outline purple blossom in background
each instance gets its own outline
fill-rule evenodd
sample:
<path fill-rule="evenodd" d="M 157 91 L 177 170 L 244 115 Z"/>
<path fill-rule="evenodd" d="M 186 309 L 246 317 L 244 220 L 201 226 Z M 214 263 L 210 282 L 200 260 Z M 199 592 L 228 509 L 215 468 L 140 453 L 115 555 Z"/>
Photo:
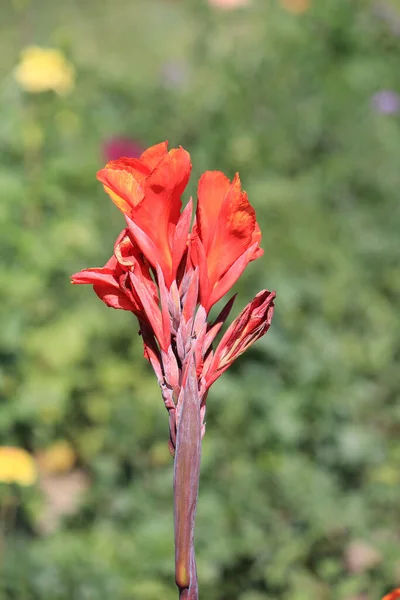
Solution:
<path fill-rule="evenodd" d="M 133 158 L 139 158 L 144 150 L 143 146 L 139 143 L 129 138 L 116 136 L 108 139 L 103 143 L 103 155 L 107 163 L 112 160 L 116 160 L 122 157 Z"/>
<path fill-rule="evenodd" d="M 373 95 L 372 100 L 372 105 L 375 110 L 380 113 L 385 114 L 394 114 L 400 111 L 400 96 L 395 92 L 391 90 L 383 90 Z"/>

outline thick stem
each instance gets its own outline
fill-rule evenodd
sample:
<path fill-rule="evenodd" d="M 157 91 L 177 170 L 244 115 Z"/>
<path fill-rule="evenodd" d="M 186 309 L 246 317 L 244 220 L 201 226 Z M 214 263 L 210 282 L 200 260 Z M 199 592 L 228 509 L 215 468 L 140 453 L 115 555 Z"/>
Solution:
<path fill-rule="evenodd" d="M 175 539 L 175 579 L 180 593 L 179 596 L 180 600 L 198 600 L 197 575 L 194 548 L 194 529 L 199 483 L 201 455 L 201 431 L 200 400 L 197 385 L 196 369 L 192 360 L 182 387 L 178 403 L 178 421 L 174 467 L 174 517 Z"/>
<path fill-rule="evenodd" d="M 185 589 L 180 588 L 179 592 L 179 600 L 198 600 L 198 586 L 196 565 L 195 558 L 194 545 L 192 544 L 191 552 L 190 577 L 190 584 L 189 588 L 183 588 Z"/>

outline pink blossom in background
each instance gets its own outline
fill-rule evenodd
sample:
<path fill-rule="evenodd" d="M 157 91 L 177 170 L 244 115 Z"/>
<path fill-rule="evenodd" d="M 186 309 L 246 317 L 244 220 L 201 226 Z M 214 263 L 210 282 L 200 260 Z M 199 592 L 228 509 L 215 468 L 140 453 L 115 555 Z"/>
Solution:
<path fill-rule="evenodd" d="M 394 114 L 400 112 L 400 97 L 397 93 L 392 90 L 382 90 L 373 95 L 371 102 L 374 109 L 378 112 L 382 114 Z"/>
<path fill-rule="evenodd" d="M 118 159 L 122 157 L 131 158 L 139 158 L 144 151 L 144 147 L 139 143 L 131 139 L 132 138 L 114 136 L 108 139 L 103 144 L 102 153 L 105 160 L 107 162 Z"/>
<path fill-rule="evenodd" d="M 245 6 L 250 4 L 252 0 L 208 0 L 209 5 L 213 7 L 225 9 L 229 9 L 228 10 L 237 8 Z"/>

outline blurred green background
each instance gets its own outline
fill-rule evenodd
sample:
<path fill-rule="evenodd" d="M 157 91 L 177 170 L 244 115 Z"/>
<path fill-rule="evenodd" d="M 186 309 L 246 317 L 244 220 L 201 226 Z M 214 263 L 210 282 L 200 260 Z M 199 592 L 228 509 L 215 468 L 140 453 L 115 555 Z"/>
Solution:
<path fill-rule="evenodd" d="M 0 8 L 0 316 L 0 444 L 24 447 L 36 456 L 41 474 L 36 486 L 24 489 L 2 485 L 4 535 L 0 557 L 0 600 L 172 600 L 178 596 L 173 582 L 172 463 L 167 447 L 167 417 L 154 376 L 144 360 L 134 317 L 105 307 L 88 287 L 70 286 L 69 275 L 85 267 L 103 266 L 125 221 L 96 181 L 95 172 L 104 165 L 110 145 L 123 136 L 143 148 L 166 139 L 191 151 L 194 173 L 185 199 L 195 193 L 197 177 L 206 169 L 221 169 L 231 178 L 237 170 L 262 225 L 264 257 L 249 266 L 239 285 L 236 313 L 264 286 L 278 291 L 272 329 L 215 384 L 209 396 L 196 533 L 196 542 L 201 598 L 211 600 L 376 600 L 400 581 L 400 316 L 400 196 L 400 3 L 347 0 L 255 0 L 231 9 L 191 0 L 4 0 Z M 22 50 L 33 45 L 57 49 L 75 69 L 67 92 L 32 92 L 14 77 Z M 40 78 L 41 67 L 27 65 L 28 76 Z"/>

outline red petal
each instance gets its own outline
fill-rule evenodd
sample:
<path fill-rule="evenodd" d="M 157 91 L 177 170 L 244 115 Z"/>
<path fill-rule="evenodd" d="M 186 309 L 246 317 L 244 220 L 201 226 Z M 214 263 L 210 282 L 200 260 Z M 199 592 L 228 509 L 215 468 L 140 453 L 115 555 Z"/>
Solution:
<path fill-rule="evenodd" d="M 180 217 L 181 203 L 181 196 L 189 180 L 191 169 L 190 156 L 183 148 L 173 149 L 167 153 L 167 143 L 164 142 L 150 148 L 142 154 L 141 159 L 124 158 L 108 163 L 97 175 L 112 200 L 125 215 L 133 220 L 139 229 L 151 240 L 153 248 L 144 245 L 143 236 L 140 243 L 136 235 L 136 240 L 141 249 L 153 266 L 159 263 L 163 270 L 167 286 L 172 283 L 172 251 L 175 229 Z M 179 242 L 176 249 L 176 261 L 180 263 L 185 247 L 178 233 Z M 186 227 L 186 213 L 181 226 Z"/>
<path fill-rule="evenodd" d="M 187 245 L 193 209 L 192 198 L 183 211 L 176 226 L 174 235 L 172 251 L 173 253 L 173 259 L 172 270 L 173 276 L 175 276 Z"/>
<path fill-rule="evenodd" d="M 131 215 L 133 208 L 139 204 L 143 200 L 144 194 L 144 176 L 137 177 L 127 170 L 108 168 L 104 168 L 97 173 L 98 180 L 102 182 L 106 191 L 116 206 L 126 215 Z"/>
<path fill-rule="evenodd" d="M 122 157 L 122 158 L 107 163 L 106 167 L 97 173 L 97 178 L 103 183 L 105 190 L 110 196 L 112 200 L 124 214 L 131 215 L 132 208 L 136 206 L 142 201 L 144 194 L 144 183 L 147 178 L 166 152 L 166 143 L 151 147 L 143 153 L 140 159 Z"/>
<path fill-rule="evenodd" d="M 140 250 L 137 246 L 133 244 L 128 234 L 127 235 L 128 229 L 125 229 L 120 235 L 115 244 L 114 249 L 114 253 L 119 265 L 123 266 L 128 268 L 135 267 L 138 263 L 143 261 Z"/>
<path fill-rule="evenodd" d="M 114 287 L 119 290 L 119 285 L 115 278 L 115 273 L 112 269 L 105 267 L 101 268 L 91 268 L 83 270 L 71 276 L 71 280 L 73 284 L 95 284 L 97 283 Z"/>
<path fill-rule="evenodd" d="M 211 291 L 210 283 L 208 275 L 207 264 L 207 259 L 203 245 L 200 239 L 197 235 L 192 235 L 190 246 L 190 259 L 193 267 L 198 267 L 199 271 L 199 289 L 200 303 L 205 307 L 206 307 Z"/>
<path fill-rule="evenodd" d="M 100 284 L 96 284 L 92 287 L 94 291 L 101 300 L 108 306 L 115 309 L 121 309 L 133 312 L 137 312 L 137 307 L 132 304 L 126 295 L 119 291 L 114 289 L 110 286 L 104 286 Z"/>
<path fill-rule="evenodd" d="M 156 167 L 168 150 L 168 143 L 169 142 L 165 141 L 151 147 L 144 151 L 140 157 L 140 161 L 146 165 L 151 171 Z"/>
<path fill-rule="evenodd" d="M 167 342 L 169 347 L 171 339 L 171 320 L 168 305 L 168 292 L 165 283 L 162 271 L 159 265 L 157 265 L 157 270 L 156 268 L 159 291 L 160 295 L 161 309 L 162 325 L 164 333 L 164 337 Z"/>
<path fill-rule="evenodd" d="M 130 233 L 144 255 L 153 267 L 155 268 L 157 264 L 160 264 L 163 270 L 164 276 L 170 278 L 170 270 L 169 265 L 164 255 L 156 244 L 133 220 L 126 216 L 126 220 Z"/>
<path fill-rule="evenodd" d="M 180 147 L 179 149 L 173 149 L 163 157 L 146 181 L 145 190 L 146 200 L 140 205 L 135 213 L 135 220 L 142 229 L 150 235 L 155 233 L 155 224 L 157 230 L 164 228 L 163 235 L 167 235 L 167 227 L 168 223 L 172 223 L 176 225 L 180 215 L 181 205 L 181 196 L 188 182 L 191 170 L 190 155 Z"/>
<path fill-rule="evenodd" d="M 222 204 L 215 231 L 211 249 L 207 256 L 208 270 L 212 286 L 251 245 L 256 226 L 256 221 L 254 208 L 250 205 L 246 193 L 241 191 L 240 177 L 236 175 L 228 192 Z"/>
<path fill-rule="evenodd" d="M 231 186 L 229 179 L 221 171 L 207 171 L 201 176 L 198 186 L 198 202 L 196 214 L 199 231 L 199 235 L 203 243 L 206 253 L 208 253 L 211 247 L 213 241 L 216 225 L 223 201 Z"/>
<path fill-rule="evenodd" d="M 206 309 L 209 311 L 212 306 L 217 302 L 231 289 L 243 272 L 250 261 L 255 251 L 255 247 L 251 247 L 248 251 L 241 255 L 222 277 L 215 286 L 210 295 L 206 304 Z"/>
<path fill-rule="evenodd" d="M 133 272 L 128 272 L 131 279 L 132 285 L 141 301 L 146 315 L 160 346 L 163 350 L 167 351 L 168 347 L 168 340 L 165 339 L 162 324 L 162 319 L 160 310 L 151 292 L 149 291 L 148 286 L 145 281 L 140 275 Z"/>
<path fill-rule="evenodd" d="M 153 242 L 157 249 L 157 260 L 145 254 L 153 265 L 157 262 L 162 266 L 167 286 L 172 283 L 172 250 L 169 238 L 170 226 L 175 227 L 179 219 L 181 206 L 181 195 L 189 180 L 191 168 L 190 157 L 188 153 L 182 149 L 173 149 L 163 157 L 161 161 L 147 179 L 145 185 L 145 193 L 144 200 L 137 205 L 132 213 L 132 218 L 136 224 Z"/>
<path fill-rule="evenodd" d="M 75 274 L 71 278 L 73 284 L 92 284 L 95 292 L 104 303 L 112 308 L 128 310 L 139 314 L 142 308 L 136 303 L 132 302 L 128 296 L 121 289 L 118 281 L 116 278 L 116 271 L 104 266 L 103 268 L 95 268 L 87 269 Z"/>
<path fill-rule="evenodd" d="M 135 158 L 123 157 L 108 162 L 105 167 L 106 170 L 123 170 L 128 172 L 140 179 L 141 176 L 147 176 L 151 171 L 151 169 L 139 159 Z"/>

